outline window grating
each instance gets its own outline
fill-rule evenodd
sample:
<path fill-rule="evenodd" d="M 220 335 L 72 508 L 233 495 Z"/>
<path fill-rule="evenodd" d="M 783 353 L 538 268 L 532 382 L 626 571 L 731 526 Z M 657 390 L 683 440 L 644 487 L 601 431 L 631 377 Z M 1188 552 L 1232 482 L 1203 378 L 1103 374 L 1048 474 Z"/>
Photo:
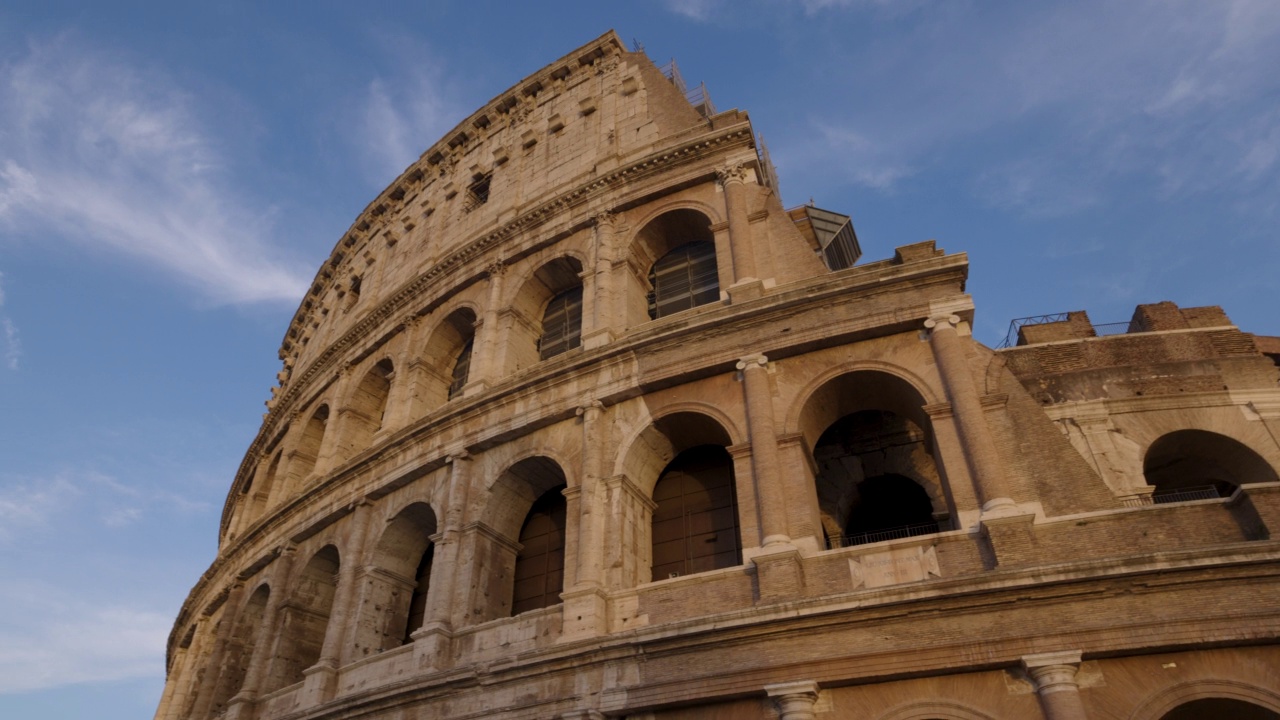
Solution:
<path fill-rule="evenodd" d="M 563 575 L 565 548 L 566 504 L 562 486 L 548 491 L 536 501 L 527 516 L 519 537 L 521 548 L 515 565 L 512 615 L 558 604 L 563 587 Z"/>
<path fill-rule="evenodd" d="M 448 398 L 452 399 L 460 394 L 467 382 L 473 346 L 473 339 L 468 339 L 458 356 L 453 368 L 451 383 L 449 387 Z"/>
<path fill-rule="evenodd" d="M 714 243 L 702 241 L 685 244 L 672 250 L 657 261 L 651 269 L 649 279 L 653 289 L 649 299 L 649 313 L 651 318 L 655 319 L 719 300 L 718 274 Z"/>
<path fill-rule="evenodd" d="M 545 360 L 580 346 L 581 334 L 583 288 L 579 286 L 562 292 L 553 298 L 548 304 L 544 313 L 542 324 L 542 334 L 539 340 L 540 359 Z"/>

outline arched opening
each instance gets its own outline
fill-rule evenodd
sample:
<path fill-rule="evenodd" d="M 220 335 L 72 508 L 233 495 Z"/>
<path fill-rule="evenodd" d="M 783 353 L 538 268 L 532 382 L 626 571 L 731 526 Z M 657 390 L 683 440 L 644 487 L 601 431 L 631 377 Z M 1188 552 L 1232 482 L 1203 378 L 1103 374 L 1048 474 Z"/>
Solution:
<path fill-rule="evenodd" d="M 328 405 L 322 405 L 313 412 L 304 428 L 303 433 L 297 445 L 291 454 L 289 473 L 292 487 L 296 489 L 299 483 L 305 480 L 315 469 L 326 431 L 330 413 Z"/>
<path fill-rule="evenodd" d="M 564 491 L 567 485 L 566 474 L 557 462 L 545 456 L 532 456 L 515 463 L 500 475 L 488 490 L 480 520 L 469 534 L 467 540 L 471 544 L 473 561 L 464 570 L 469 598 L 465 612 L 467 622 L 482 622 L 557 604 L 564 585 L 565 541 L 567 518 Z"/>
<path fill-rule="evenodd" d="M 518 539 L 520 549 L 517 555 L 513 575 L 512 614 L 516 615 L 528 611 L 559 604 L 563 585 L 565 554 L 566 502 L 563 494 L 564 486 L 559 486 L 546 491 L 533 504 L 523 523 Z"/>
<path fill-rule="evenodd" d="M 652 521 L 652 577 L 653 581 L 741 565 L 741 543 L 732 459 L 722 445 L 697 445 L 681 452 L 666 466 L 654 487 L 653 498 L 655 505 Z"/>
<path fill-rule="evenodd" d="M 476 317 L 470 308 L 458 308 L 445 317 L 431 335 L 424 352 L 424 362 L 421 366 L 430 379 L 420 390 L 426 411 L 432 409 L 459 395 L 469 381 Z"/>
<path fill-rule="evenodd" d="M 564 353 L 581 345 L 581 335 L 583 288 L 579 286 L 562 291 L 549 301 L 542 317 L 542 333 L 538 342 L 538 346 L 540 359 L 545 360 Z"/>
<path fill-rule="evenodd" d="M 321 656 L 335 592 L 340 563 L 338 549 L 328 544 L 313 556 L 303 570 L 287 602 L 281 609 L 279 626 L 282 631 L 271 664 L 268 679 L 263 690 L 269 692 L 300 682 L 304 679 L 303 671 L 314 665 Z"/>
<path fill-rule="evenodd" d="M 741 564 L 742 529 L 732 459 L 727 450 L 734 442 L 723 424 L 708 414 L 685 410 L 660 417 L 636 437 L 626 452 L 622 469 L 629 482 L 619 485 L 617 524 L 624 529 L 620 542 L 606 548 L 606 563 L 614 575 L 610 581 L 622 587 Z"/>
<path fill-rule="evenodd" d="M 1264 707 L 1238 699 L 1222 698 L 1203 698 L 1182 704 L 1162 716 L 1161 720 L 1251 720 L 1280 720 L 1280 714 Z"/>
<path fill-rule="evenodd" d="M 581 340 L 583 307 L 582 266 L 578 259 L 567 256 L 554 259 L 540 266 L 521 288 L 510 309 L 511 315 L 504 327 L 509 336 L 505 372 L 513 372 L 579 347 Z"/>
<path fill-rule="evenodd" d="M 629 259 L 635 272 L 648 280 L 639 297 L 648 301 L 641 307 L 627 312 L 638 321 L 646 315 L 650 319 L 656 319 L 719 300 L 720 279 L 710 218 L 693 209 L 677 209 L 654 218 L 641 229 L 632 245 Z"/>
<path fill-rule="evenodd" d="M 359 657 L 398 647 L 410 641 L 412 633 L 423 626 L 434 550 L 431 538 L 437 531 L 437 518 L 430 506 L 422 502 L 409 505 L 389 521 L 374 550 L 372 561 L 374 571 L 364 574 L 365 592 L 359 620 L 355 653 Z"/>
<path fill-rule="evenodd" d="M 1153 501 L 1157 503 L 1177 502 L 1230 496 L 1241 483 L 1277 482 L 1277 473 L 1266 460 L 1239 441 L 1213 432 L 1190 429 L 1172 432 L 1158 438 L 1149 448 L 1144 459 L 1144 475 L 1148 484 L 1154 487 Z"/>
<path fill-rule="evenodd" d="M 257 490 L 253 495 L 252 509 L 248 519 L 251 521 L 261 516 L 267 506 L 273 492 L 282 458 L 282 451 L 277 451 L 269 463 Z"/>
<path fill-rule="evenodd" d="M 383 427 L 394 371 L 393 362 L 388 358 L 384 358 L 367 371 L 356 388 L 350 399 L 347 410 L 349 418 L 345 432 L 349 436 L 344 444 L 347 456 L 358 453 L 370 446 L 376 433 Z"/>
<path fill-rule="evenodd" d="M 934 444 L 927 415 L 923 412 L 924 400 L 912 386 L 896 376 L 877 371 L 855 371 L 825 383 L 807 401 L 801 420 L 805 439 L 811 443 L 815 486 L 821 523 L 829 547 L 840 547 L 933 533 L 947 527 L 948 507 L 942 482 L 933 453 Z"/>
<path fill-rule="evenodd" d="M 211 715 L 216 716 L 224 710 L 228 701 L 241 690 L 246 676 L 253 648 L 257 641 L 260 628 L 270 594 L 270 588 L 265 584 L 258 587 L 234 618 L 224 617 L 223 622 L 235 622 L 235 628 L 229 638 L 211 707 Z M 226 608 L 224 612 L 231 612 L 233 608 Z"/>

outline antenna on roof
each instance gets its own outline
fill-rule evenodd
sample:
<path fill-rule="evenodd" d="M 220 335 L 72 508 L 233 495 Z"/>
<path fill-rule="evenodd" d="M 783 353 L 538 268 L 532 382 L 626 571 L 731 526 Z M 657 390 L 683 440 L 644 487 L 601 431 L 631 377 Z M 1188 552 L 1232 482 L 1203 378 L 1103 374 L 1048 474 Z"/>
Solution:
<path fill-rule="evenodd" d="M 632 52 L 644 52 L 644 47 L 642 43 L 637 39 L 633 38 L 633 45 Z"/>

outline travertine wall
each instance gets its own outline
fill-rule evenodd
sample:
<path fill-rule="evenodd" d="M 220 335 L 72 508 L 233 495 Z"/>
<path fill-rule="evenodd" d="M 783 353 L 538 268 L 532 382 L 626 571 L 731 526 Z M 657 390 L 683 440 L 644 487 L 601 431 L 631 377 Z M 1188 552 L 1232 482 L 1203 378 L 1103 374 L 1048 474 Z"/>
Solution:
<path fill-rule="evenodd" d="M 654 65 L 609 33 L 530 76 L 459 124 L 368 207 L 320 270 L 283 343 L 280 383 L 226 501 L 219 556 L 190 593 L 169 640 L 169 678 L 157 718 L 594 718 L 598 717 L 1153 718 L 1199 698 L 1241 699 L 1278 712 L 1279 546 L 1280 395 L 1276 365 L 1219 310 L 1141 305 L 1127 335 L 1098 337 L 1083 312 L 1058 325 L 1024 327 L 1023 345 L 994 352 L 971 339 L 966 257 L 924 242 L 898 248 L 892 258 L 831 272 L 779 202 L 744 112 L 701 117 Z M 734 477 L 731 514 L 740 556 L 717 569 L 652 581 L 654 490 L 683 450 L 722 447 Z M 938 532 L 837 541 L 863 478 L 901 475 L 926 493 Z M 561 602 L 511 617 L 525 525 L 538 498 L 564 498 Z M 690 238 L 713 242 L 720 299 L 667 317 L 649 317 L 650 268 Z M 1151 485 L 1154 458 L 1182 459 L 1206 446 L 1240 455 L 1227 497 L 1184 497 Z M 543 310 L 557 291 L 582 286 L 581 346 L 542 361 L 538 349 Z M 827 430 L 856 414 L 890 423 L 832 456 L 815 451 Z M 472 346 L 466 382 L 449 391 L 466 343 Z M 825 459 L 851 467 L 842 480 L 819 480 Z M 425 597 L 415 575 L 432 552 Z"/>

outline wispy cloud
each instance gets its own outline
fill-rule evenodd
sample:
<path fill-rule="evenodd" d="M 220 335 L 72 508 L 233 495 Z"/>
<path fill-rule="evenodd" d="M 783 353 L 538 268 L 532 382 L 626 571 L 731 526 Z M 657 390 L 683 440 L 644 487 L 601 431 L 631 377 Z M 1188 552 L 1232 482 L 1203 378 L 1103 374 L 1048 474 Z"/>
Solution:
<path fill-rule="evenodd" d="M 719 8 L 719 0 L 666 0 L 665 5 L 670 12 L 700 22 L 704 22 L 710 19 Z"/>
<path fill-rule="evenodd" d="M 0 474 L 0 543 L 11 541 L 17 532 L 50 529 L 72 518 L 78 523 L 88 516 L 107 528 L 119 528 L 134 524 L 148 514 L 180 512 L 184 513 L 209 512 L 209 503 L 194 500 L 163 488 L 137 486 L 124 483 L 112 476 L 90 469 L 64 470 L 41 477 L 6 475 Z"/>
<path fill-rule="evenodd" d="M 357 106 L 364 109 L 357 120 L 358 130 L 354 137 L 359 157 L 364 158 L 367 170 L 376 183 L 385 184 L 405 170 L 428 147 L 442 136 L 467 110 L 454 101 L 441 65 L 423 54 L 421 41 L 392 29 L 378 35 L 373 45 L 397 60 L 389 65 L 403 69 L 394 77 L 376 77 L 368 83 Z"/>
<path fill-rule="evenodd" d="M 826 173 L 849 184 L 895 191 L 937 169 L 968 182 L 978 200 L 999 208 L 1038 216 L 1071 214 L 1141 192 L 1164 201 L 1220 192 L 1264 210 L 1280 192 L 1280 78 L 1270 69 L 1280 65 L 1280 5 L 1262 0 L 1210 3 L 1141 1 L 1129 3 L 1088 2 L 1055 6 L 1027 5 L 1014 12 L 991 13 L 976 5 L 950 6 L 945 13 L 866 13 L 867 39 L 831 49 L 832 62 L 862 69 L 858 74 L 824 76 L 824 104 L 805 129 L 775 143 L 775 158 L 799 167 L 831 166 L 824 152 L 843 161 Z M 867 10 L 878 4 L 861 0 L 802 0 L 808 11 Z"/>
<path fill-rule="evenodd" d="M 7 649 L 0 658 L 0 694 L 23 692 L 82 683 L 160 676 L 163 672 L 162 656 L 172 619 L 167 614 L 110 602 L 91 594 L 70 593 L 43 582 L 10 577 L 0 588 L 0 647 Z"/>
<path fill-rule="evenodd" d="M 166 271 L 215 302 L 232 303 L 298 299 L 309 282 L 300 267 L 281 258 L 270 241 L 272 213 L 237 194 L 217 142 L 200 121 L 206 109 L 171 78 L 156 70 L 129 64 L 117 56 L 93 50 L 79 38 L 67 36 L 32 46 L 0 67 L 0 222 L 41 242 L 62 241 L 129 256 Z"/>
<path fill-rule="evenodd" d="M 17 327 L 4 311 L 6 297 L 3 285 L 4 274 L 0 272 L 0 328 L 3 332 L 3 342 L 0 354 L 5 366 L 11 370 L 17 370 L 19 366 L 19 361 L 22 354 L 22 348 Z"/>

